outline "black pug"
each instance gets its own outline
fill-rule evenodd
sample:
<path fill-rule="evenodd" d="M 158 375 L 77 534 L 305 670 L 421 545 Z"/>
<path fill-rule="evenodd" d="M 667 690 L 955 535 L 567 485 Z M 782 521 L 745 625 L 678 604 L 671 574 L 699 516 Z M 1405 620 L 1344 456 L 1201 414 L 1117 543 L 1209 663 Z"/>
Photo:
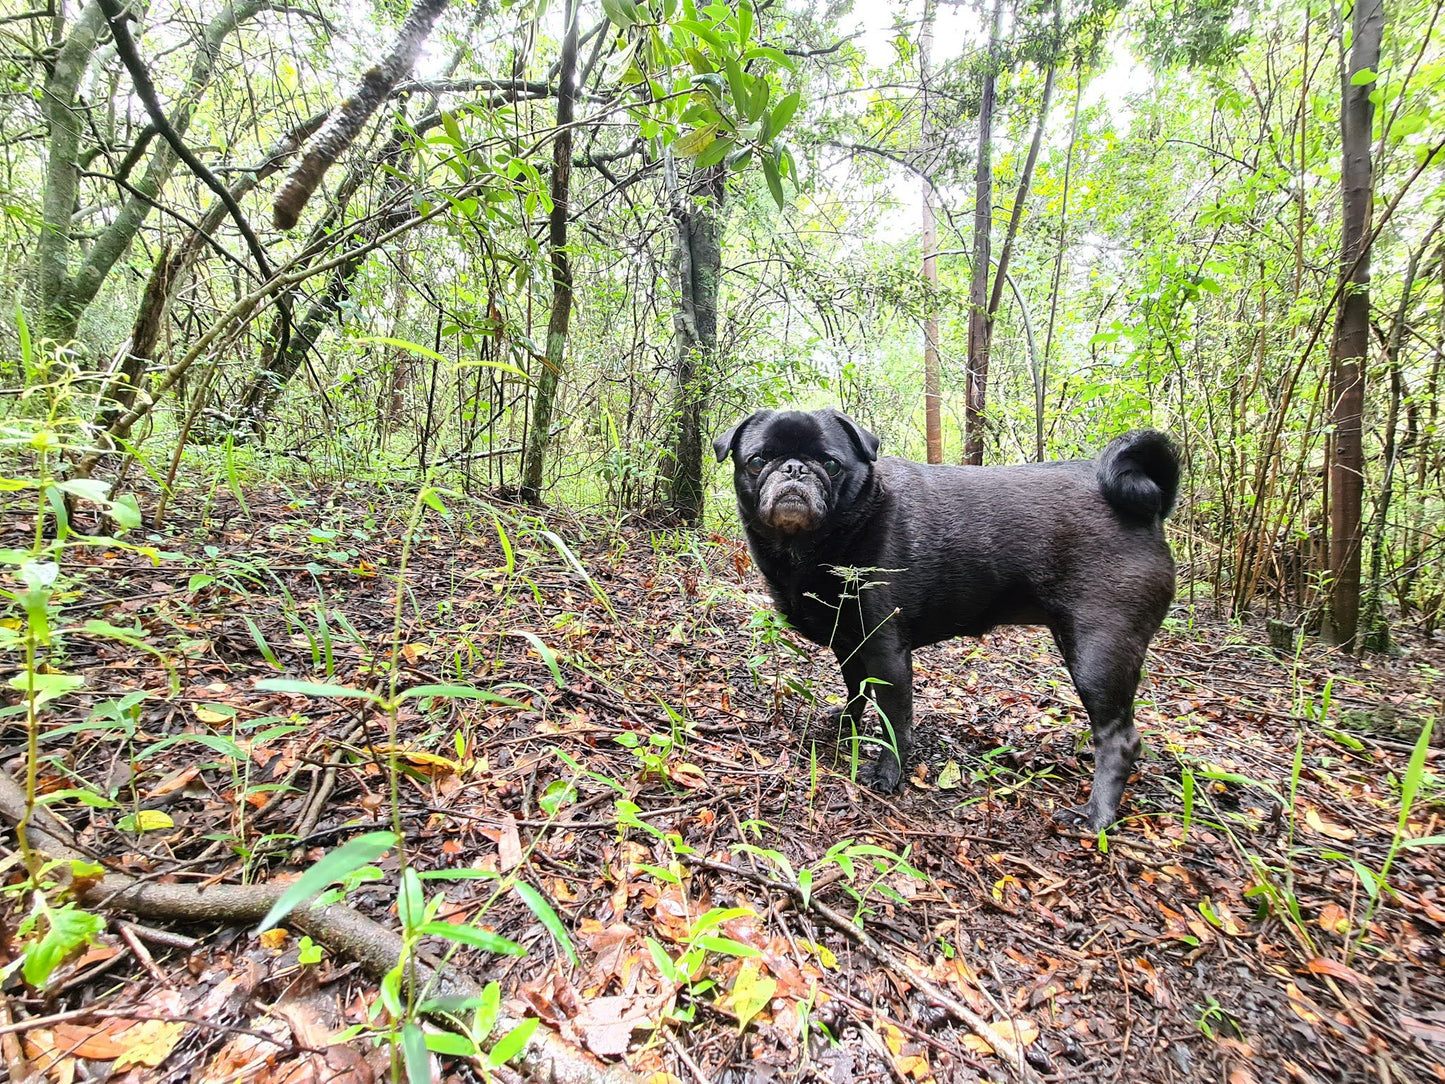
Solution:
<path fill-rule="evenodd" d="M 1095 751 L 1094 783 L 1087 803 L 1055 814 L 1064 823 L 1100 830 L 1112 824 L 1141 744 L 1133 722 L 1133 703 L 1147 646 L 1166 614 L 1175 587 L 1175 567 L 1161 524 L 1174 505 L 1180 474 L 1179 456 L 1167 435 L 1147 429 L 1114 440 L 1096 460 L 985 468 L 922 464 L 894 457 L 878 458 L 879 439 L 835 409 L 814 411 L 758 411 L 715 439 L 719 462 L 732 455 L 738 505 L 753 555 L 781 614 L 804 636 L 835 651 L 848 695 L 841 722 L 859 724 L 868 698 L 874 698 L 894 741 L 871 764 L 868 781 L 883 793 L 898 789 L 910 746 L 913 649 L 963 635 L 977 636 L 1000 624 L 1041 624 L 1051 629 L 1091 721 Z"/>

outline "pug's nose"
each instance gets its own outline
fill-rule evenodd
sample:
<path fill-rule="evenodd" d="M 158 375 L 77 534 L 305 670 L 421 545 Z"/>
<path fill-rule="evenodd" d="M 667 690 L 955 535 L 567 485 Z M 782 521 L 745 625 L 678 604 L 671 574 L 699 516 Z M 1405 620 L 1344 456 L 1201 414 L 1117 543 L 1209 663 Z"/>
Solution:
<path fill-rule="evenodd" d="M 802 461 L 795 459 L 790 459 L 783 464 L 780 468 L 781 472 L 788 478 L 801 478 L 807 473 L 807 469 Z"/>

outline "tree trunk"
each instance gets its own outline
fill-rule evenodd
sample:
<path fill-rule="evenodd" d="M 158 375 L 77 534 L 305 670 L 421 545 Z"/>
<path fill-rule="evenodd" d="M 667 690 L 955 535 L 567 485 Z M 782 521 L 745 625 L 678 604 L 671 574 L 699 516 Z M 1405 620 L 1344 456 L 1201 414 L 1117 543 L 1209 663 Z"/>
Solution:
<path fill-rule="evenodd" d="M 995 0 L 989 49 L 980 101 L 978 149 L 975 176 L 975 201 L 973 235 L 973 261 L 968 332 L 968 355 L 965 400 L 964 463 L 974 465 L 983 464 L 984 422 L 989 359 L 989 338 L 988 315 L 990 273 L 993 180 L 991 156 L 992 130 L 996 93 L 996 69 L 1002 0 Z"/>
<path fill-rule="evenodd" d="M 531 442 L 527 450 L 520 490 L 523 499 L 532 504 L 539 502 L 558 386 L 562 374 L 573 299 L 573 276 L 566 248 L 570 201 L 570 179 L 573 145 L 573 120 L 578 43 L 578 0 L 570 0 L 558 72 L 557 133 L 553 146 L 554 158 L 550 186 L 552 206 L 549 218 L 549 244 L 553 284 L 553 295 L 545 348 L 545 358 L 534 399 Z"/>
<path fill-rule="evenodd" d="M 922 222 L 923 276 L 930 287 L 924 324 L 924 386 L 927 463 L 943 463 L 941 416 L 942 393 L 939 348 L 939 328 L 934 302 L 938 285 L 936 224 L 933 204 L 931 169 L 933 157 L 932 140 L 933 129 L 929 98 L 930 62 L 937 0 L 926 0 L 920 34 L 920 79 L 922 90 L 921 141 L 929 175 L 922 179 Z"/>
<path fill-rule="evenodd" d="M 1051 281 L 1049 314 L 1043 350 L 1035 382 L 1035 461 L 1042 462 L 1045 457 L 1045 417 L 1049 362 L 1055 329 L 1062 265 L 1066 248 L 1068 204 L 1073 156 L 1076 142 L 1083 83 L 1083 69 L 1081 63 L 1075 66 L 1076 89 L 1063 177 L 1055 262 Z"/>
<path fill-rule="evenodd" d="M 155 360 L 157 348 L 179 259 L 172 256 L 170 246 L 165 246 L 159 254 L 139 305 L 126 352 L 101 394 L 101 406 L 94 423 L 98 430 L 107 431 L 123 409 L 129 409 L 133 404 L 148 364 Z"/>
<path fill-rule="evenodd" d="M 717 347 L 717 314 L 721 267 L 722 214 L 727 168 L 721 163 L 694 172 L 687 180 L 689 191 L 680 191 L 670 157 L 667 163 L 674 233 L 671 273 L 678 298 L 674 314 L 674 337 L 676 357 L 673 435 L 670 461 L 666 466 L 669 511 L 688 526 L 701 523 L 704 499 L 703 468 L 703 420 Z"/>
<path fill-rule="evenodd" d="M 1354 10 L 1351 54 L 1342 82 L 1342 296 L 1335 323 L 1331 355 L 1333 431 L 1330 473 L 1330 564 L 1332 584 L 1327 638 L 1336 645 L 1355 647 L 1360 605 L 1363 467 L 1362 428 L 1366 362 L 1369 346 L 1369 250 L 1365 247 L 1372 222 L 1373 174 L 1371 155 L 1373 112 L 1373 78 L 1356 86 L 1353 76 L 1366 69 L 1377 71 L 1384 23 L 1384 0 L 1357 0 Z"/>
<path fill-rule="evenodd" d="M 1371 651 L 1390 652 L 1393 643 L 1383 601 L 1384 587 L 1383 560 L 1389 512 L 1394 496 L 1395 476 L 1401 449 L 1398 437 L 1399 418 L 1404 392 L 1404 383 L 1400 357 L 1404 332 L 1409 316 L 1410 304 L 1419 267 L 1445 222 L 1443 215 L 1437 218 L 1421 243 L 1411 255 L 1401 288 L 1401 294 L 1386 342 L 1386 369 L 1390 382 L 1390 396 L 1384 434 L 1383 468 L 1371 534 L 1370 576 L 1361 619 L 1363 649 Z"/>
<path fill-rule="evenodd" d="M 166 140 L 157 140 L 146 169 L 105 230 L 97 237 L 73 274 L 69 272 L 70 222 L 78 189 L 79 134 L 84 111 L 75 100 L 76 88 L 89 60 L 104 19 L 96 0 L 90 0 L 58 57 L 44 97 L 49 141 L 40 237 L 37 247 L 37 290 L 44 336 L 59 342 L 74 340 L 81 317 L 154 208 L 153 204 L 174 170 L 179 156 Z M 261 9 L 263 0 L 233 0 L 207 25 L 195 55 L 186 86 L 173 105 L 168 120 L 177 135 L 184 136 L 200 99 L 214 77 L 225 39 Z"/>

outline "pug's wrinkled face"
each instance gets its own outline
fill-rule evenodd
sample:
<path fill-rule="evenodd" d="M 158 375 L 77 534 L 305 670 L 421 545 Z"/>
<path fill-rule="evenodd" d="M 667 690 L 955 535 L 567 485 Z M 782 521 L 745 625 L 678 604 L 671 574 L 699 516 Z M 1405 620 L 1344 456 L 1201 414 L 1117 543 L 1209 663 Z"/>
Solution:
<path fill-rule="evenodd" d="M 821 530 L 835 511 L 851 502 L 863 488 L 877 455 L 878 439 L 836 409 L 811 412 L 756 412 L 713 442 L 720 461 L 731 454 L 735 463 L 734 481 L 741 512 L 753 525 L 779 535 L 798 536 Z"/>

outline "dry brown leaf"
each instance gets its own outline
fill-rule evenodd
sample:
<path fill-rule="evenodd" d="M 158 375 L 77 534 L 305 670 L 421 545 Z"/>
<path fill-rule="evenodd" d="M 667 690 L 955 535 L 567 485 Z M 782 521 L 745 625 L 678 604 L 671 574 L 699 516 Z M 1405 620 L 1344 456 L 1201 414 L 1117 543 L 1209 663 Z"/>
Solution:
<path fill-rule="evenodd" d="M 1307 969 L 1314 974 L 1328 975 L 1358 985 L 1364 985 L 1370 983 L 1367 978 L 1351 968 L 1338 961 L 1322 957 L 1315 957 L 1307 962 Z"/>
<path fill-rule="evenodd" d="M 169 773 L 147 792 L 147 797 L 152 799 L 172 793 L 183 788 L 199 775 L 199 770 L 196 766 L 192 765 Z"/>
<path fill-rule="evenodd" d="M 588 1048 L 600 1056 L 618 1056 L 625 1053 L 629 1044 L 632 1031 L 651 1022 L 650 1006 L 643 1000 L 622 996 L 592 998 L 583 1006 L 581 1012 L 571 1020 L 572 1027 L 581 1034 Z"/>
<path fill-rule="evenodd" d="M 517 825 L 513 818 L 508 817 L 503 819 L 498 840 L 498 859 L 502 871 L 507 873 L 522 863 L 523 853 Z"/>

